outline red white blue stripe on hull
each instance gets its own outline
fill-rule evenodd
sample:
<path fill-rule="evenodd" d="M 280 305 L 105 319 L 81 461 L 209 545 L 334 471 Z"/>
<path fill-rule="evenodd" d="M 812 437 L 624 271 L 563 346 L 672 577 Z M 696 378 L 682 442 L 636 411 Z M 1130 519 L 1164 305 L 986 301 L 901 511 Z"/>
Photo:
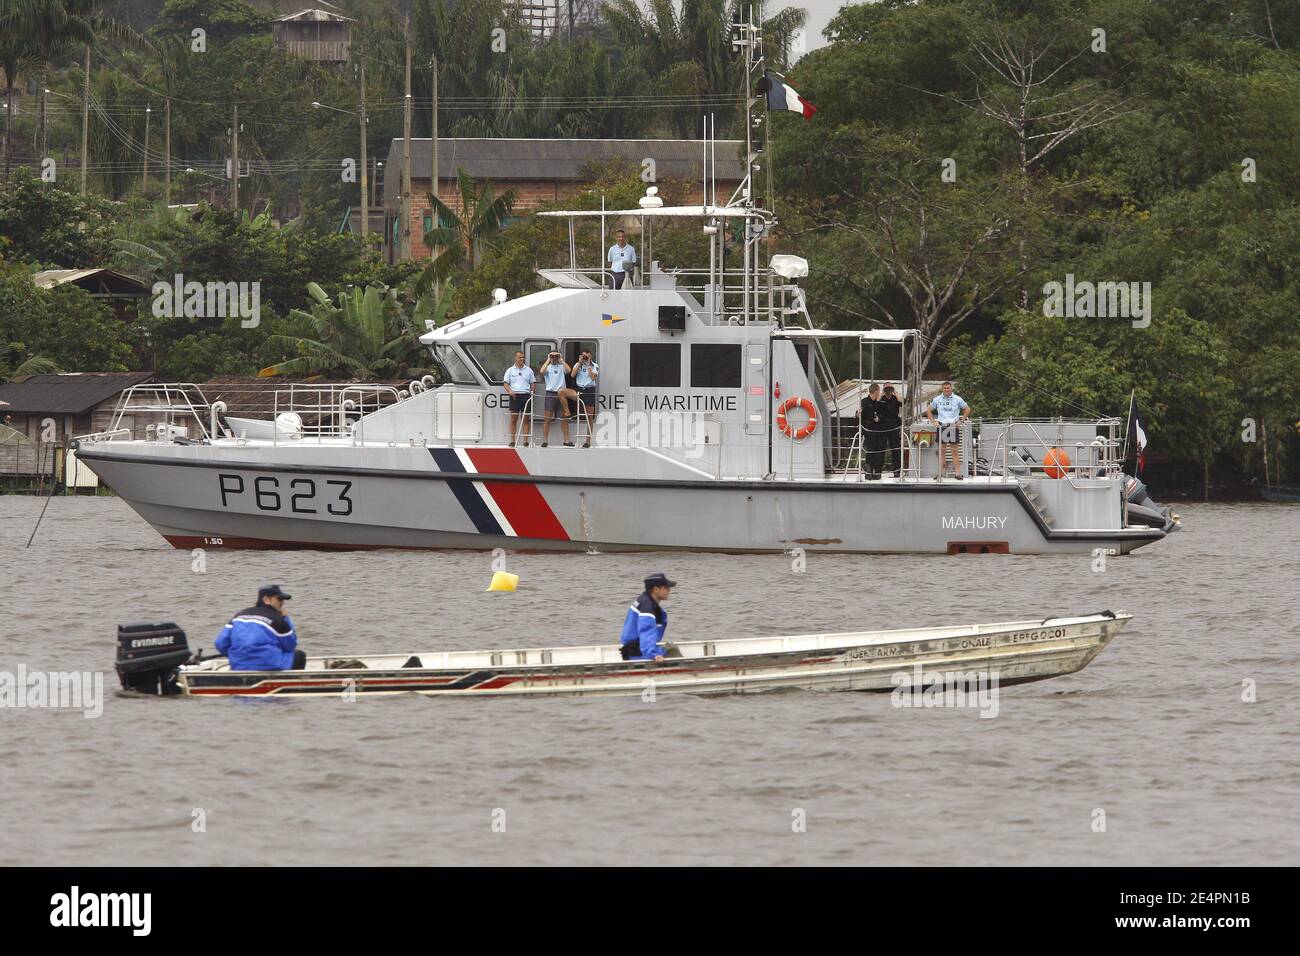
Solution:
<path fill-rule="evenodd" d="M 535 484 L 510 482 L 473 480 L 468 478 L 464 480 L 448 480 L 448 486 L 479 534 L 547 540 L 568 541 L 569 535 Z M 527 468 L 514 448 L 490 448 L 442 447 L 428 449 L 435 463 L 443 473 L 462 473 L 468 476 L 484 472 L 494 475 L 528 475 Z"/>

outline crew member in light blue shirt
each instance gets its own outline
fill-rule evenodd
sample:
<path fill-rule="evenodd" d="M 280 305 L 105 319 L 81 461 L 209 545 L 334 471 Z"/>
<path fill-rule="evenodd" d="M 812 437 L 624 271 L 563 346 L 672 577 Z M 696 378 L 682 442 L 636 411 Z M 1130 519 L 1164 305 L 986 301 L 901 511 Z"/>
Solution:
<path fill-rule="evenodd" d="M 536 378 L 532 369 L 525 364 L 525 354 L 521 351 L 516 351 L 514 364 L 507 369 L 503 378 L 505 389 L 509 397 L 510 419 L 510 445 L 515 446 L 517 437 L 518 420 L 521 413 L 525 415 L 524 442 L 528 443 L 531 436 L 531 415 L 528 411 L 528 404 Z"/>
<path fill-rule="evenodd" d="M 627 242 L 625 232 L 619 229 L 616 233 L 616 243 L 610 247 L 607 257 L 613 274 L 615 289 L 621 289 L 626 277 L 633 269 L 637 261 L 635 250 L 633 246 Z"/>
<path fill-rule="evenodd" d="M 573 367 L 578 399 L 585 410 L 586 422 L 588 434 L 583 447 L 591 448 L 591 434 L 597 414 L 597 384 L 599 376 L 599 367 L 593 357 L 591 349 L 584 349 Z"/>
<path fill-rule="evenodd" d="M 952 383 L 946 380 L 942 386 L 942 392 L 933 398 L 926 410 L 927 418 L 933 423 L 938 415 L 940 455 L 940 468 L 935 480 L 941 480 L 946 469 L 947 458 L 951 455 L 955 479 L 960 480 L 964 478 L 961 459 L 960 430 L 962 419 L 969 419 L 970 413 L 969 405 L 959 396 L 954 394 Z"/>
<path fill-rule="evenodd" d="M 566 447 L 574 447 L 570 437 L 568 418 L 570 413 L 566 395 L 567 387 L 567 375 L 572 373 L 571 365 L 564 361 L 559 351 L 552 351 L 539 370 L 546 389 L 542 447 L 547 447 L 551 422 L 558 410 L 561 414 L 560 423 L 563 436 L 563 442 Z"/>

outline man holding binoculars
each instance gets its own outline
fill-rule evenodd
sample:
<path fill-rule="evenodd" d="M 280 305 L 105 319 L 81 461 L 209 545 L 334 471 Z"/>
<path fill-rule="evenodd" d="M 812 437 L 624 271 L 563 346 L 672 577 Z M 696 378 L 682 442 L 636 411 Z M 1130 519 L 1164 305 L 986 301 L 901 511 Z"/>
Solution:
<path fill-rule="evenodd" d="M 560 422 L 564 447 L 574 447 L 570 437 L 568 419 L 570 414 L 567 393 L 572 391 L 566 387 L 566 375 L 572 374 L 572 368 L 562 357 L 559 351 L 551 351 L 539 371 L 545 387 L 545 397 L 542 447 L 547 447 L 549 439 L 549 429 L 558 409 L 561 415 Z"/>
<path fill-rule="evenodd" d="M 586 410 L 588 434 L 584 447 L 591 447 L 591 436 L 597 413 L 597 387 L 599 375 L 599 367 L 593 358 L 591 349 L 583 349 L 573 369 L 577 391 L 574 396 Z"/>

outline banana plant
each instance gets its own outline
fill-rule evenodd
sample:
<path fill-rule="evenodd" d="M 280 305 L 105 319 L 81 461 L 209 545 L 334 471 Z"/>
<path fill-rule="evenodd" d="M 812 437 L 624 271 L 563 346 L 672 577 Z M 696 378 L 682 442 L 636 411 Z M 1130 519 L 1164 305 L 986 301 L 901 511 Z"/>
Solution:
<path fill-rule="evenodd" d="M 0 383 L 8 382 L 14 379 L 36 374 L 57 373 L 62 371 L 61 367 L 53 360 L 39 356 L 32 356 L 22 360 L 16 365 L 12 364 L 20 355 L 19 350 L 10 348 L 6 350 L 9 354 L 5 356 L 0 356 Z"/>
<path fill-rule="evenodd" d="M 417 339 L 427 331 L 426 320 L 444 321 L 451 302 L 451 286 L 447 283 L 435 298 L 426 296 L 406 308 L 397 299 L 397 290 L 380 285 L 343 291 L 333 301 L 317 283 L 309 283 L 310 311 L 292 310 L 289 319 L 297 324 L 302 334 L 278 334 L 270 337 L 270 342 L 290 348 L 295 357 L 260 370 L 260 377 L 287 375 L 340 376 L 353 380 L 372 381 L 425 375 L 430 369 L 420 366 L 425 352 Z"/>

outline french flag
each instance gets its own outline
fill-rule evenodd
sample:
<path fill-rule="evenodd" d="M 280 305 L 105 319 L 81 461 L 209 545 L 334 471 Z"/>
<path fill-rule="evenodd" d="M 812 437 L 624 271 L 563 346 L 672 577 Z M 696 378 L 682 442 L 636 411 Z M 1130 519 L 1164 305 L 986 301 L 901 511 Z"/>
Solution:
<path fill-rule="evenodd" d="M 816 106 L 803 98 L 791 87 L 784 83 L 778 75 L 768 72 L 758 82 L 758 92 L 766 93 L 768 110 L 790 111 L 801 114 L 805 120 L 810 119 L 817 110 Z"/>
<path fill-rule="evenodd" d="M 1147 441 L 1147 436 L 1139 411 L 1134 403 L 1133 420 L 1137 454 L 1136 476 L 1141 476 L 1145 466 Z"/>
<path fill-rule="evenodd" d="M 1130 405 L 1129 420 L 1125 438 L 1125 449 L 1127 449 L 1128 438 L 1130 434 L 1134 436 L 1137 452 L 1135 476 L 1140 477 L 1145 466 L 1145 453 L 1147 445 L 1147 434 L 1140 413 L 1136 404 L 1136 393 L 1134 389 L 1130 397 Z M 1127 460 L 1127 451 L 1125 451 L 1125 460 Z"/>

